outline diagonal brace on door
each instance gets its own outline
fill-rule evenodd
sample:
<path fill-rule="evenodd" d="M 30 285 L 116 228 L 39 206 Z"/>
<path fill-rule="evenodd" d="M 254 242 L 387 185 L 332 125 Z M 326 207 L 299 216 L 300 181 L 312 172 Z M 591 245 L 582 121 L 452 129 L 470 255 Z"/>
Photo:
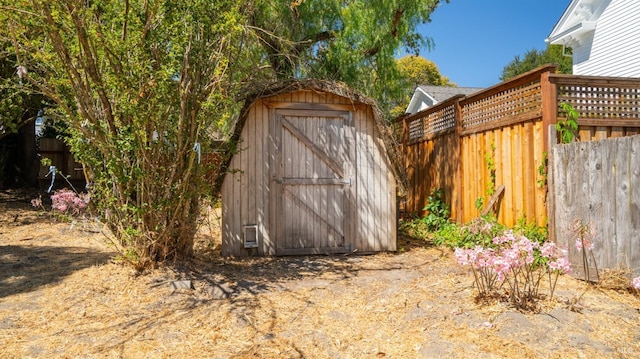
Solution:
<path fill-rule="evenodd" d="M 344 172 L 342 166 L 332 158 L 329 156 L 303 133 L 298 129 L 289 121 L 286 118 L 282 117 L 282 124 L 289 132 L 306 146 L 321 160 L 329 167 L 339 176 L 342 178 L 344 177 Z"/>

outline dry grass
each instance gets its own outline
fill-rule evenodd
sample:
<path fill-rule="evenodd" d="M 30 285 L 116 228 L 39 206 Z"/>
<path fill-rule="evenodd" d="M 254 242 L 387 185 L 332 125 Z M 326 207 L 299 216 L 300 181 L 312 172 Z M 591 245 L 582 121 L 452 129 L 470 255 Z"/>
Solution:
<path fill-rule="evenodd" d="M 19 203 L 0 202 L 0 358 L 42 357 L 157 358 L 195 357 L 210 358 L 410 358 L 423 357 L 538 358 L 594 357 L 637 358 L 640 350 L 640 298 L 628 292 L 589 285 L 569 277 L 561 277 L 556 288 L 557 299 L 543 304 L 541 313 L 521 313 L 499 302 L 475 304 L 471 275 L 455 265 L 448 250 L 423 246 L 419 243 L 403 239 L 404 253 L 360 256 L 258 258 L 243 260 L 219 258 L 219 222 L 214 216 L 200 235 L 197 259 L 190 263 L 180 263 L 139 275 L 112 260 L 113 253 L 100 234 L 85 231 L 80 224 L 69 230 L 69 223 L 56 223 Z M 169 283 L 179 279 L 190 280 L 194 289 L 172 290 Z M 580 307 L 580 311 L 570 311 L 572 300 Z"/>

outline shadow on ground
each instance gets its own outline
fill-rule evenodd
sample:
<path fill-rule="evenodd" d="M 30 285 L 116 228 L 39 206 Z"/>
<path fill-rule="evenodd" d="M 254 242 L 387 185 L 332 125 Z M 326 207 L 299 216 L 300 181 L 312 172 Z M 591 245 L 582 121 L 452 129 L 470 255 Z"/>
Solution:
<path fill-rule="evenodd" d="M 27 246 L 7 245 L 0 247 L 0 298 L 10 296 L 15 294 L 33 291 L 42 286 L 58 282 L 74 272 L 95 265 L 101 265 L 109 260 L 110 254 L 93 250 L 88 248 L 76 247 L 40 246 Z"/>

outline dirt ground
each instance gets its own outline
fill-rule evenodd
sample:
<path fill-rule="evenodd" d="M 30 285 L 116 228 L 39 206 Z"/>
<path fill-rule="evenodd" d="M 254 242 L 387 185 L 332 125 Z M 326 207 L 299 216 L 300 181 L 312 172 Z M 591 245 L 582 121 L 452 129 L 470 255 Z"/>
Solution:
<path fill-rule="evenodd" d="M 543 303 L 540 313 L 522 313 L 502 303 L 476 304 L 471 274 L 457 266 L 448 249 L 430 247 L 416 241 L 401 239 L 398 254 L 269 258 L 237 260 L 219 257 L 219 219 L 214 215 L 205 222 L 199 235 L 198 260 L 137 275 L 130 269 L 114 262 L 114 253 L 94 223 L 79 221 L 73 225 L 57 222 L 49 215 L 31 209 L 28 200 L 0 193 L 0 358 L 424 358 L 640 358 L 640 296 L 628 292 L 591 286 L 567 276 L 560 278 L 554 300 Z"/>

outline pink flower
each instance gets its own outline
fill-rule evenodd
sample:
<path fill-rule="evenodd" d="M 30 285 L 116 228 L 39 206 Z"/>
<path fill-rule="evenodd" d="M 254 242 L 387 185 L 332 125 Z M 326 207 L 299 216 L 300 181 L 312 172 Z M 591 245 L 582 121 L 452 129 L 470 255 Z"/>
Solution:
<path fill-rule="evenodd" d="M 493 238 L 493 240 L 492 240 L 494 244 L 504 244 L 510 242 L 515 242 L 516 238 L 513 233 L 513 232 L 509 230 L 510 231 L 505 231 L 503 235 L 498 237 Z"/>
<path fill-rule="evenodd" d="M 512 268 L 513 263 L 509 260 L 504 257 L 500 257 L 495 260 L 494 265 L 494 270 L 496 274 L 499 281 L 503 281 L 505 278 L 509 273 Z"/>
<path fill-rule="evenodd" d="M 593 243 L 591 242 L 589 238 L 583 237 L 578 237 L 575 242 L 575 246 L 577 250 L 582 250 L 584 245 L 584 248 L 588 250 L 592 250 L 593 248 Z"/>
<path fill-rule="evenodd" d="M 570 230 L 576 239 L 575 242 L 575 246 L 577 250 L 583 250 L 583 246 L 585 249 L 592 250 L 593 248 L 593 244 L 592 240 L 595 235 L 595 230 L 589 221 L 585 223 L 582 219 L 578 219 L 571 225 Z"/>
<path fill-rule="evenodd" d="M 454 255 L 460 265 L 464 266 L 472 264 L 471 263 L 467 250 L 463 249 L 464 248 L 457 247 L 456 249 L 455 247 Z"/>
<path fill-rule="evenodd" d="M 564 274 L 570 274 L 572 271 L 569 260 L 566 256 L 563 256 L 549 262 L 549 269 L 553 271 L 557 271 Z"/>
<path fill-rule="evenodd" d="M 636 290 L 640 290 L 640 276 L 635 278 L 632 281 L 632 287 Z"/>
<path fill-rule="evenodd" d="M 544 244 L 540 249 L 541 255 L 548 258 L 551 257 L 555 256 L 557 248 L 554 242 L 548 241 L 544 243 Z"/>
<path fill-rule="evenodd" d="M 52 203 L 52 208 L 61 212 L 70 212 L 74 214 L 78 214 L 87 207 L 90 198 L 88 194 L 76 194 L 75 192 L 68 189 L 63 189 L 61 190 L 55 191 L 51 197 Z"/>
<path fill-rule="evenodd" d="M 40 195 L 39 197 L 31 200 L 31 205 L 34 207 L 42 207 L 42 199 Z"/>

